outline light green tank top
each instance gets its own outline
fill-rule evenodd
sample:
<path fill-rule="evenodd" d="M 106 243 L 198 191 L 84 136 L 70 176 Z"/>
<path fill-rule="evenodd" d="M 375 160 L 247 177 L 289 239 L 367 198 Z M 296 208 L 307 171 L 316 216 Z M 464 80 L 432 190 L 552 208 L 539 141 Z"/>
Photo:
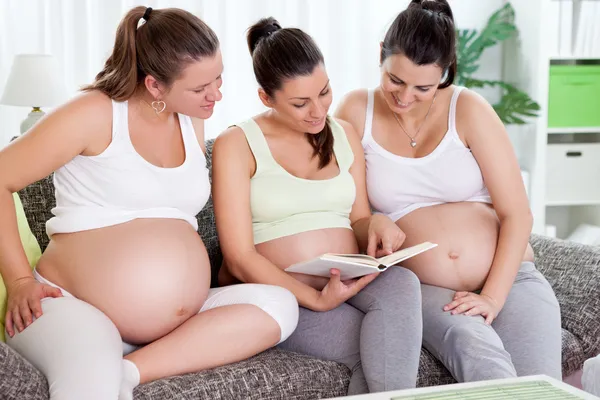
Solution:
<path fill-rule="evenodd" d="M 330 117 L 330 122 L 334 139 L 334 153 L 341 173 L 334 178 L 323 180 L 309 180 L 294 176 L 277 163 L 271 153 L 264 135 L 257 123 L 252 118 L 238 125 L 243 130 L 256 161 L 256 171 L 251 180 L 250 204 L 253 224 L 254 242 L 256 244 L 307 231 L 330 228 L 351 228 L 349 216 L 356 196 L 356 190 L 353 178 L 349 171 L 354 159 L 352 150 L 342 126 Z"/>

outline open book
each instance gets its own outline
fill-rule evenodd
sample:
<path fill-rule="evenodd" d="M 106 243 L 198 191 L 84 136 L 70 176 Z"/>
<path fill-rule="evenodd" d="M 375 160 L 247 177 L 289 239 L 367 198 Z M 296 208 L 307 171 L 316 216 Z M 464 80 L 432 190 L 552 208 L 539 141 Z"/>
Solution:
<path fill-rule="evenodd" d="M 376 258 L 362 254 L 332 254 L 328 253 L 316 258 L 303 262 L 295 264 L 285 269 L 286 272 L 301 273 L 311 275 L 326 277 L 330 277 L 330 268 L 337 268 L 340 272 L 340 276 L 342 280 L 357 278 L 372 273 L 385 271 L 389 267 L 397 264 L 409 258 L 413 257 L 437 246 L 437 244 L 425 242 L 420 244 L 400 250 L 384 257 Z"/>

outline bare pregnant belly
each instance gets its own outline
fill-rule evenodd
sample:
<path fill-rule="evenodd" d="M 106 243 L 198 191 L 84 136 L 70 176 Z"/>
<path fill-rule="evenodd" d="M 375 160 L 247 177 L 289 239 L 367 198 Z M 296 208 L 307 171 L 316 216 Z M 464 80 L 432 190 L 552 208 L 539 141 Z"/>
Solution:
<path fill-rule="evenodd" d="M 257 252 L 266 258 L 282 270 L 293 264 L 308 260 L 326 253 L 357 254 L 359 250 L 354 233 L 351 229 L 341 228 L 331 228 L 304 232 L 276 239 L 255 245 Z M 319 290 L 323 288 L 328 282 L 327 278 L 316 277 L 303 274 L 289 273 L 295 278 Z M 219 284 L 229 284 L 234 283 L 234 279 L 229 273 L 225 263 L 219 275 Z"/>
<path fill-rule="evenodd" d="M 138 219 L 123 224 L 82 232 L 54 235 L 38 264 L 37 268 L 41 275 L 68 291 L 76 297 L 93 305 L 105 313 L 116 325 L 125 341 L 132 343 L 148 343 L 167 334 L 199 311 L 207 296 L 210 283 L 210 265 L 205 248 L 198 234 L 189 223 L 182 220 L 166 219 Z"/>
<path fill-rule="evenodd" d="M 415 273 L 423 283 L 458 290 L 474 291 L 483 287 L 494 258 L 499 234 L 499 220 L 491 205 L 472 202 L 463 202 L 459 203 L 450 203 L 418 209 L 395 222 L 406 234 L 406 240 L 403 247 L 407 247 L 426 241 L 437 243 L 438 247 L 406 261 L 401 264 Z M 523 257 L 524 260 L 533 260 L 533 251 L 529 245 Z"/>

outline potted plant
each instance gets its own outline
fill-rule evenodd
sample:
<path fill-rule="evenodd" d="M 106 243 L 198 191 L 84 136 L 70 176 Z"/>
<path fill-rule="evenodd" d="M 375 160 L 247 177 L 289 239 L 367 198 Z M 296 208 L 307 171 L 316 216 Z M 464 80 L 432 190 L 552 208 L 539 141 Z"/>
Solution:
<path fill-rule="evenodd" d="M 524 118 L 536 116 L 541 107 L 525 93 L 514 86 L 501 80 L 486 80 L 478 79 L 474 76 L 479 68 L 479 60 L 484 50 L 517 35 L 517 30 L 514 20 L 514 10 L 509 2 L 492 14 L 484 28 L 480 31 L 472 29 L 457 30 L 457 69 L 456 84 L 472 88 L 495 87 L 500 88 L 502 95 L 500 101 L 492 105 L 502 121 L 506 124 L 526 124 Z"/>

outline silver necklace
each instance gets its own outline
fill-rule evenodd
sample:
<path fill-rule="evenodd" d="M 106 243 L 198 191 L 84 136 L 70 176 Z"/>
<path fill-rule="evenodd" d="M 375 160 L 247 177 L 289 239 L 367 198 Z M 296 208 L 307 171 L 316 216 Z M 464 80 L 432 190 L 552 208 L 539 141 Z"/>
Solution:
<path fill-rule="evenodd" d="M 403 131 L 410 140 L 410 144 L 413 148 L 417 146 L 416 138 L 427 119 L 432 107 L 435 102 L 437 95 L 437 91 L 434 95 L 434 96 L 433 100 L 429 107 L 423 122 L 421 124 L 416 131 L 416 132 L 413 136 L 409 135 L 401 123 L 398 117 L 395 112 L 391 111 L 394 116 L 397 122 L 402 129 Z"/>

